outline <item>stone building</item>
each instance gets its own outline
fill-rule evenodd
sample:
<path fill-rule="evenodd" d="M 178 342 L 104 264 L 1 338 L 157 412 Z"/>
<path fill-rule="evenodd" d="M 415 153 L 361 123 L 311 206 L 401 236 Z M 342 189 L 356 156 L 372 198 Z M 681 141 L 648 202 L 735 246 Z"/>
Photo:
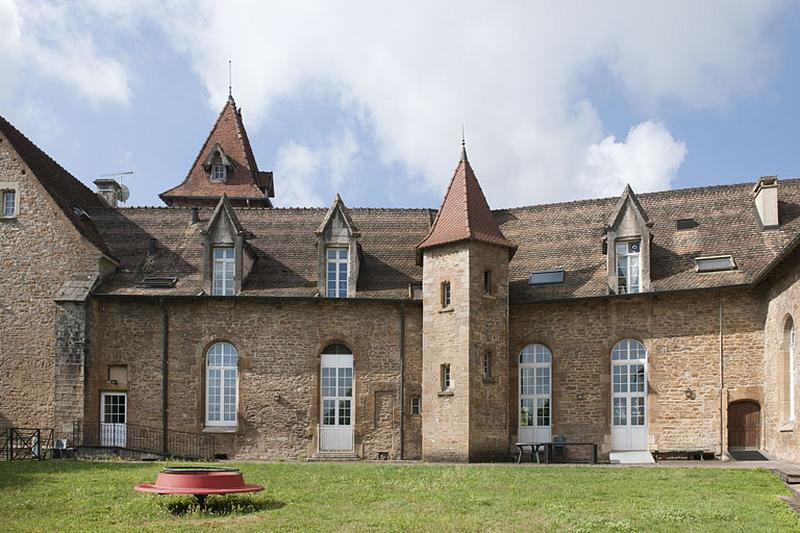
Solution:
<path fill-rule="evenodd" d="M 800 316 L 800 181 L 763 177 L 754 183 L 638 194 L 627 186 L 620 197 L 498 210 L 489 208 L 464 148 L 440 209 L 351 209 L 337 194 L 329 208 L 273 209 L 273 174 L 259 170 L 239 110 L 230 98 L 182 183 L 160 194 L 167 207 L 121 207 L 122 189 L 114 180 L 99 180 L 93 193 L 6 121 L 0 118 L 0 372 L 0 426 L 52 427 L 60 438 L 74 439 L 74 427 L 97 427 L 101 446 L 128 447 L 142 434 L 158 435 L 167 453 L 181 435 L 213 438 L 215 453 L 235 458 L 375 458 L 476 461 L 506 457 L 516 442 L 597 441 L 603 459 L 624 458 L 625 452 L 707 451 L 726 458 L 732 449 L 756 449 L 776 459 L 800 460 L 795 322 Z"/>

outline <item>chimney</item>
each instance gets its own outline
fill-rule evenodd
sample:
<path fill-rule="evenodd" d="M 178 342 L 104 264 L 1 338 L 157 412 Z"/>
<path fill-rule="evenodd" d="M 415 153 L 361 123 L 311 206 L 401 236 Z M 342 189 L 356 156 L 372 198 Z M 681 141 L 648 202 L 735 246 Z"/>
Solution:
<path fill-rule="evenodd" d="M 122 187 L 115 179 L 102 178 L 94 180 L 94 184 L 98 187 L 96 193 L 107 206 L 115 208 L 118 206 L 119 201 L 124 201 L 125 199 L 121 197 L 122 195 Z"/>
<path fill-rule="evenodd" d="M 764 176 L 758 180 L 753 190 L 755 206 L 763 229 L 773 229 L 779 227 L 778 210 L 778 180 L 777 176 Z"/>

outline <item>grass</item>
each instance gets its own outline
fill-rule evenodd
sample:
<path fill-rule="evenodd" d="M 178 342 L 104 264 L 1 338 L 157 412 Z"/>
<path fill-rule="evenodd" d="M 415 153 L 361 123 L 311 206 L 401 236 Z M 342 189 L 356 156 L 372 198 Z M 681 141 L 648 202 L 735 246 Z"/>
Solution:
<path fill-rule="evenodd" d="M 152 481 L 165 463 L 54 461 L 0 463 L 0 526 L 5 531 L 82 531 L 137 530 L 192 531 L 208 526 L 239 531 L 523 531 L 744 531 L 800 531 L 800 519 L 777 496 L 791 494 L 779 479 L 767 471 L 701 468 L 654 468 L 546 467 L 507 465 L 387 465 L 365 464 L 239 464 L 247 482 L 264 484 L 266 491 L 241 497 L 208 497 L 206 509 L 199 509 L 191 497 L 145 495 L 132 491 L 133 484 Z"/>

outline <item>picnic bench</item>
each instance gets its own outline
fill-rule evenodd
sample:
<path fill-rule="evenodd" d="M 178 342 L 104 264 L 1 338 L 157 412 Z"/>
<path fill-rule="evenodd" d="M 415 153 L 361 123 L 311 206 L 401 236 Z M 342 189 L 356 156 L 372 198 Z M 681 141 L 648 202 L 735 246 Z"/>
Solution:
<path fill-rule="evenodd" d="M 575 442 L 563 441 L 555 442 L 549 441 L 547 442 L 518 442 L 514 445 L 520 450 L 517 459 L 517 463 L 520 463 L 525 450 L 529 448 L 531 455 L 531 462 L 535 459 L 537 463 L 541 462 L 539 456 L 540 451 L 544 451 L 544 463 L 548 465 L 553 454 L 554 449 L 561 449 L 565 450 L 569 447 L 575 447 L 586 446 L 591 448 L 591 464 L 597 464 L 598 460 L 598 444 L 595 442 Z"/>

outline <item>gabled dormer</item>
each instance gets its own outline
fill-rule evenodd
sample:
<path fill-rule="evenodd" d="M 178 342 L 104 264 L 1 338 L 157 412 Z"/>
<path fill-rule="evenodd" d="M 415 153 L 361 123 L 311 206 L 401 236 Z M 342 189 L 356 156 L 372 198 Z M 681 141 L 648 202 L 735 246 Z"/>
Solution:
<path fill-rule="evenodd" d="M 622 195 L 606 221 L 605 235 L 606 243 L 609 292 L 613 294 L 628 294 L 650 291 L 650 248 L 652 223 L 640 203 L 630 185 L 626 185 Z"/>
<path fill-rule="evenodd" d="M 315 233 L 318 239 L 318 291 L 321 296 L 332 298 L 355 297 L 360 264 L 357 239 L 361 236 L 350 216 L 349 212 L 340 195 L 336 194 L 332 204 Z"/>
<path fill-rule="evenodd" d="M 205 228 L 202 232 L 204 251 L 204 290 L 206 294 L 218 296 L 230 296 L 238 294 L 241 290 L 243 282 L 251 271 L 255 260 L 255 256 L 247 242 L 252 236 L 241 224 L 227 196 L 223 195 L 217 204 Z"/>
<path fill-rule="evenodd" d="M 229 203 L 236 206 L 272 207 L 270 198 L 274 197 L 273 173 L 259 170 L 244 126 L 241 109 L 237 108 L 233 98 L 229 98 L 185 178 L 179 185 L 159 195 L 168 206 L 215 206 L 223 195 L 227 195 Z"/>

